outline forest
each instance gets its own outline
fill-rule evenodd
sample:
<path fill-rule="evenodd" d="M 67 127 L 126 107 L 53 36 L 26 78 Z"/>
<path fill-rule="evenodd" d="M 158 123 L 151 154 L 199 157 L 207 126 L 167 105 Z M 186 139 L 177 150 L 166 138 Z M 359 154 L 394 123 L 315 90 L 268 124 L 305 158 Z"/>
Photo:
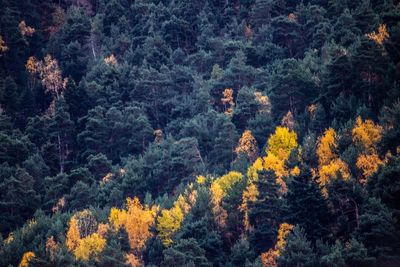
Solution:
<path fill-rule="evenodd" d="M 22 0 L 0 0 L 0 266 L 9 267 L 95 266 L 100 267 L 293 267 L 400 266 L 400 0 Z"/>

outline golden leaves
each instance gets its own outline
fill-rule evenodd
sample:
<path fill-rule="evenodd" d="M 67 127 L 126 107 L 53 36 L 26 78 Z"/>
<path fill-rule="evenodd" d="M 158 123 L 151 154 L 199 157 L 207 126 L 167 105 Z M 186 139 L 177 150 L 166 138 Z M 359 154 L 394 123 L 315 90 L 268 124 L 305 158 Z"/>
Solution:
<path fill-rule="evenodd" d="M 80 259 L 86 261 L 90 258 L 95 257 L 102 252 L 105 246 L 106 242 L 106 240 L 96 233 L 94 233 L 89 236 L 80 240 L 79 245 L 74 251 L 74 254 L 77 259 Z"/>
<path fill-rule="evenodd" d="M 375 124 L 373 121 L 369 120 L 362 121 L 361 117 L 358 117 L 352 130 L 353 142 L 361 147 L 362 151 L 358 157 L 356 164 L 357 168 L 361 171 L 362 175 L 360 182 L 364 184 L 366 183 L 368 178 L 378 170 L 379 166 L 383 165 L 384 163 L 379 157 L 377 151 L 377 145 L 382 137 L 383 128 L 379 125 Z"/>
<path fill-rule="evenodd" d="M 122 210 L 115 208 L 110 209 L 109 221 L 112 226 L 114 230 L 119 230 L 122 226 L 127 231 L 130 247 L 135 254 L 135 255 L 139 255 L 144 247 L 146 242 L 152 235 L 150 228 L 154 225 L 157 209 L 156 205 L 151 208 L 142 205 L 137 197 L 132 199 L 127 197 L 126 204 L 126 210 Z"/>
<path fill-rule="evenodd" d="M 47 54 L 43 61 L 39 61 L 34 57 L 29 57 L 25 66 L 28 72 L 33 75 L 38 75 L 40 80 L 42 84 L 45 88 L 45 92 L 50 92 L 57 100 L 61 97 L 65 88 L 67 80 L 62 78 L 62 74 L 58 64 L 57 60 L 52 57 L 51 55 Z"/>
<path fill-rule="evenodd" d="M 211 198 L 213 205 L 212 212 L 213 212 L 216 223 L 222 228 L 226 226 L 226 220 L 228 216 L 227 211 L 220 206 L 222 200 L 229 192 L 233 185 L 242 180 L 243 176 L 241 173 L 232 171 L 225 175 L 215 180 L 211 185 L 210 191 L 211 193 Z"/>
<path fill-rule="evenodd" d="M 35 253 L 31 251 L 29 251 L 24 253 L 20 263 L 18 266 L 19 267 L 29 267 L 29 264 L 35 256 Z"/>
<path fill-rule="evenodd" d="M 254 183 L 250 183 L 246 188 L 242 195 L 242 202 L 240 206 L 239 205 L 239 210 L 244 213 L 244 217 L 243 222 L 244 228 L 247 232 L 251 230 L 251 226 L 249 221 L 249 217 L 248 210 L 249 203 L 254 203 L 257 199 L 259 192 L 257 187 Z"/>
<path fill-rule="evenodd" d="M 269 99 L 268 96 L 262 94 L 262 92 L 254 92 L 255 99 L 258 104 L 259 104 L 259 112 L 261 113 L 270 114 L 271 112 L 271 104 Z"/>
<path fill-rule="evenodd" d="M 67 232 L 66 239 L 66 245 L 69 250 L 74 253 L 75 258 L 86 261 L 90 258 L 96 259 L 98 255 L 102 252 L 106 244 L 106 239 L 102 236 L 104 236 L 104 229 L 105 229 L 103 224 L 98 225 L 96 220 L 89 210 L 85 210 L 75 214 L 70 220 L 69 224 L 69 228 Z"/>
<path fill-rule="evenodd" d="M 330 128 L 326 130 L 324 134 L 320 139 L 318 143 L 317 150 L 317 154 L 320 166 L 329 164 L 332 160 L 336 158 L 335 150 L 337 149 L 336 138 L 336 131 L 332 128 Z"/>
<path fill-rule="evenodd" d="M 366 35 L 367 38 L 375 42 L 376 44 L 381 45 L 389 38 L 389 34 L 387 31 L 387 29 L 386 24 L 380 24 L 378 29 L 377 32 L 374 32 L 367 34 Z"/>
<path fill-rule="evenodd" d="M 235 105 L 233 95 L 233 89 L 231 88 L 225 88 L 223 92 L 223 96 L 221 99 L 222 104 L 224 105 L 225 113 L 226 115 L 231 116 L 233 115 L 233 113 Z"/>
<path fill-rule="evenodd" d="M 288 128 L 284 127 L 277 127 L 274 134 L 269 137 L 268 142 L 268 148 L 267 152 L 268 154 L 272 154 L 279 158 L 281 160 L 287 160 L 292 150 L 296 148 L 298 146 L 297 141 L 297 135 L 294 131 L 290 131 Z"/>
<path fill-rule="evenodd" d="M 317 153 L 319 164 L 318 172 L 319 174 L 319 181 L 322 188 L 322 192 L 327 198 L 327 191 L 326 187 L 334 178 L 335 180 L 340 172 L 342 178 L 347 181 L 350 177 L 350 173 L 347 165 L 344 161 L 340 159 L 336 152 L 337 146 L 337 136 L 336 131 L 332 128 L 328 128 L 325 132 L 323 136 L 319 139 L 317 147 Z"/>
<path fill-rule="evenodd" d="M 260 256 L 261 262 L 263 267 L 272 267 L 277 266 L 276 261 L 277 259 L 285 248 L 286 244 L 286 238 L 293 229 L 294 227 L 293 225 L 286 223 L 282 223 L 279 227 L 277 241 L 274 248 L 269 249 L 267 252 L 261 254 Z"/>
<path fill-rule="evenodd" d="M 365 150 L 372 151 L 370 150 L 375 150 L 377 143 L 381 140 L 382 136 L 383 128 L 379 125 L 375 124 L 373 121 L 369 120 L 362 121 L 362 120 L 359 116 L 356 120 L 355 126 L 352 130 L 353 142 L 354 142 L 363 146 Z"/>
<path fill-rule="evenodd" d="M 186 214 L 190 211 L 191 207 L 195 204 L 195 200 L 191 199 L 196 195 L 195 191 L 185 193 L 189 195 L 187 198 L 192 201 L 187 201 L 183 195 L 180 195 L 176 201 L 171 209 L 165 209 L 161 211 L 161 215 L 157 219 L 157 223 L 156 228 L 162 241 L 165 246 L 170 246 L 173 242 L 172 238 L 175 234 L 180 228 Z"/>

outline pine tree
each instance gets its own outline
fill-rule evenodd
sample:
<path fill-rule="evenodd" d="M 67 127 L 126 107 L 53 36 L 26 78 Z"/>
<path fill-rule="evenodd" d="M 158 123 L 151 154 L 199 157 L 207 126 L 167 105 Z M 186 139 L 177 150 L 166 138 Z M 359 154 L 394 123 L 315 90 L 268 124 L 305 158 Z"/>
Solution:
<path fill-rule="evenodd" d="M 288 192 L 286 196 L 286 219 L 289 223 L 298 225 L 303 228 L 310 240 L 314 241 L 320 239 L 324 239 L 328 238 L 330 229 L 329 225 L 331 221 L 331 216 L 329 213 L 327 204 L 321 193 L 320 189 L 316 183 L 312 180 L 310 172 L 302 171 L 299 176 L 295 176 L 288 186 Z"/>
<path fill-rule="evenodd" d="M 311 243 L 307 240 L 307 236 L 302 228 L 298 226 L 295 226 L 292 232 L 288 236 L 286 240 L 286 245 L 283 251 L 277 260 L 278 266 L 314 266 L 316 258 L 316 256 L 312 248 Z"/>
<path fill-rule="evenodd" d="M 260 253 L 266 251 L 273 246 L 275 242 L 280 221 L 282 214 L 282 201 L 278 195 L 278 187 L 275 174 L 271 171 L 262 171 L 258 173 L 258 180 L 256 184 L 259 194 L 256 201 L 253 203 L 249 204 L 249 223 L 254 229 L 250 234 L 250 241 L 256 252 Z"/>

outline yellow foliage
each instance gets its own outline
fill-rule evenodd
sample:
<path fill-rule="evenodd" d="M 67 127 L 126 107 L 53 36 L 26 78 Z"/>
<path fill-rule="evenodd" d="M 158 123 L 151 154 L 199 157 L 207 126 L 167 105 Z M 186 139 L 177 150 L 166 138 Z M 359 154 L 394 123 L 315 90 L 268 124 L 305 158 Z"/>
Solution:
<path fill-rule="evenodd" d="M 19 267 L 29 267 L 29 264 L 31 260 L 35 257 L 35 253 L 31 251 L 24 253 L 20 263 L 18 266 Z"/>
<path fill-rule="evenodd" d="M 286 223 L 282 223 L 279 227 L 278 234 L 277 242 L 274 247 L 270 249 L 266 252 L 261 254 L 260 257 L 261 262 L 263 267 L 276 267 L 277 265 L 276 261 L 277 259 L 285 248 L 286 244 L 286 238 L 288 235 L 292 230 L 294 226 L 290 224 Z"/>
<path fill-rule="evenodd" d="M 277 157 L 281 160 L 287 160 L 292 150 L 296 148 L 298 146 L 297 141 L 297 135 L 294 131 L 290 131 L 288 128 L 282 127 L 277 127 L 274 134 L 269 137 L 268 141 L 268 145 L 267 154 L 272 154 Z"/>
<path fill-rule="evenodd" d="M 227 174 L 222 176 L 214 181 L 213 182 L 210 189 L 211 193 L 211 198 L 213 205 L 212 209 L 216 223 L 221 227 L 225 227 L 226 223 L 226 220 L 228 216 L 226 210 L 221 207 L 220 204 L 223 198 L 227 195 L 229 191 L 235 183 L 239 182 L 243 177 L 242 173 L 232 171 Z"/>
<path fill-rule="evenodd" d="M 268 96 L 263 95 L 261 92 L 256 92 L 254 93 L 255 99 L 259 105 L 259 112 L 261 113 L 270 114 L 271 112 L 271 104 L 269 99 Z"/>
<path fill-rule="evenodd" d="M 319 161 L 319 165 L 325 165 L 330 163 L 333 159 L 337 158 L 337 156 L 334 151 L 337 147 L 336 140 L 336 133 L 334 129 L 330 128 L 326 130 L 324 134 L 320 139 L 318 143 L 317 150 L 317 154 Z"/>
<path fill-rule="evenodd" d="M 294 176 L 298 176 L 300 173 L 300 168 L 297 166 L 295 166 L 290 172 L 291 175 Z"/>
<path fill-rule="evenodd" d="M 286 184 L 282 177 L 288 176 L 290 173 L 295 174 L 300 172 L 297 166 L 292 170 L 288 170 L 285 164 L 289 157 L 292 151 L 298 146 L 297 141 L 297 135 L 294 131 L 290 131 L 288 128 L 282 127 L 277 127 L 274 134 L 272 134 L 268 140 L 267 156 L 260 158 L 256 159 L 252 166 L 249 167 L 247 173 L 248 177 L 252 180 L 257 180 L 258 176 L 257 172 L 263 170 L 273 170 L 277 177 L 277 183 L 281 185 L 280 192 L 284 194 L 287 190 Z"/>
<path fill-rule="evenodd" d="M 205 183 L 206 179 L 204 176 L 200 175 L 198 177 L 197 175 L 197 180 L 196 180 L 199 185 L 201 185 Z"/>
<path fill-rule="evenodd" d="M 115 230 L 119 230 L 125 224 L 126 220 L 127 214 L 126 210 L 122 210 L 113 207 L 112 209 L 111 207 L 109 218 L 108 218 L 110 223 L 114 228 Z"/>
<path fill-rule="evenodd" d="M 241 137 L 239 141 L 239 143 L 235 150 L 236 154 L 244 153 L 248 158 L 252 163 L 257 157 L 258 155 L 258 149 L 257 142 L 252 133 L 250 130 L 245 130 Z"/>
<path fill-rule="evenodd" d="M 128 235 L 129 243 L 132 250 L 136 253 L 140 253 L 144 247 L 146 242 L 152 235 L 150 227 L 154 225 L 155 218 L 156 212 L 156 207 L 150 208 L 142 205 L 137 197 L 133 198 L 135 199 L 127 198 L 126 210 L 122 210 L 115 208 L 110 209 L 109 221 L 115 230 L 119 230 L 123 226 L 126 231 Z"/>
<path fill-rule="evenodd" d="M 224 195 L 224 193 L 220 185 L 219 184 L 214 182 L 214 183 L 211 184 L 211 189 L 210 187 L 211 194 L 211 198 L 213 205 L 219 205 Z"/>
<path fill-rule="evenodd" d="M 221 101 L 225 108 L 225 114 L 229 116 L 232 116 L 235 105 L 233 95 L 233 89 L 231 88 L 225 88 L 223 92 L 223 96 L 221 99 Z"/>
<path fill-rule="evenodd" d="M 290 224 L 286 223 L 283 223 L 279 226 L 277 242 L 275 246 L 275 249 L 279 252 L 278 255 L 282 252 L 286 245 L 286 240 L 285 240 L 289 233 L 293 230 L 294 226 Z"/>
<path fill-rule="evenodd" d="M 246 188 L 242 195 L 242 202 L 239 208 L 240 211 L 244 213 L 244 220 L 243 222 L 245 230 L 248 231 L 250 230 L 251 226 L 249 222 L 248 211 L 248 205 L 250 202 L 254 202 L 256 201 L 259 194 L 258 188 L 257 187 L 254 183 L 250 183 Z"/>
<path fill-rule="evenodd" d="M 389 38 L 389 34 L 387 31 L 387 29 L 386 24 L 380 24 L 377 32 L 373 32 L 365 35 L 369 38 L 369 39 L 374 41 L 376 44 L 381 45 Z"/>
<path fill-rule="evenodd" d="M 276 176 L 279 177 L 288 176 L 288 172 L 285 167 L 285 160 L 283 160 L 279 158 L 273 154 L 268 154 L 267 157 L 264 157 L 264 167 L 263 169 L 267 170 L 271 170 L 275 172 Z"/>
<path fill-rule="evenodd" d="M 348 167 L 346 163 L 340 159 L 335 159 L 328 164 L 326 165 L 320 166 L 319 171 L 319 178 L 320 184 L 322 187 L 322 192 L 327 198 L 327 191 L 325 187 L 327 185 L 333 180 L 337 178 L 337 175 L 339 172 L 344 180 L 348 180 L 350 177 L 350 173 Z"/>
<path fill-rule="evenodd" d="M 77 259 L 80 259 L 86 261 L 90 258 L 95 257 L 102 252 L 105 246 L 106 242 L 106 240 L 96 233 L 91 234 L 91 235 L 84 238 L 79 241 L 79 243 L 78 247 L 74 250 L 74 254 Z"/>
<path fill-rule="evenodd" d="M 331 128 L 328 128 L 320 139 L 317 146 L 317 153 L 319 162 L 319 166 L 318 171 L 320 184 L 322 188 L 322 193 L 327 197 L 327 191 L 325 186 L 329 184 L 332 180 L 337 178 L 337 175 L 339 172 L 344 180 L 348 180 L 350 177 L 350 173 L 347 164 L 339 158 L 335 151 L 337 149 L 337 145 L 336 141 L 337 137 L 335 130 Z"/>
<path fill-rule="evenodd" d="M 66 240 L 66 244 L 67 248 L 71 251 L 73 251 L 78 247 L 80 239 L 81 239 L 80 232 L 78 226 L 77 221 L 75 218 L 71 218 L 70 222 L 69 223 L 69 228 L 67 232 Z"/>
<path fill-rule="evenodd" d="M 161 212 L 161 216 L 159 216 L 157 220 L 157 224 L 156 228 L 162 241 L 165 246 L 169 246 L 173 243 L 172 238 L 173 236 L 180 228 L 184 218 L 184 215 L 182 211 L 179 206 L 176 206 L 169 210 L 162 210 Z"/>
<path fill-rule="evenodd" d="M 363 146 L 365 150 L 369 151 L 374 150 L 378 142 L 381 140 L 382 136 L 383 128 L 379 125 L 375 124 L 373 121 L 369 120 L 362 121 L 362 120 L 359 116 L 356 120 L 356 121 L 355 125 L 352 131 L 353 141 L 354 142 Z"/>
<path fill-rule="evenodd" d="M 363 154 L 358 157 L 357 160 L 356 164 L 357 168 L 361 170 L 364 177 L 368 178 L 378 170 L 379 166 L 383 165 L 385 163 L 378 157 L 379 156 L 375 153 L 371 154 Z"/>

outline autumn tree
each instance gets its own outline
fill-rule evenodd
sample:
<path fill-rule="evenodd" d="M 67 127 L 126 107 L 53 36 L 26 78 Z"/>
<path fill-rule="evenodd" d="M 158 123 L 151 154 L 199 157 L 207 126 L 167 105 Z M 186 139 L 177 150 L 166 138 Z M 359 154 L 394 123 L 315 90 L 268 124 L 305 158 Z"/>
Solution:
<path fill-rule="evenodd" d="M 176 201 L 171 209 L 165 209 L 161 211 L 161 215 L 157 218 L 157 222 L 156 227 L 158 234 L 162 241 L 165 246 L 169 246 L 173 243 L 172 239 L 176 233 L 181 227 L 184 217 L 190 210 L 191 206 L 186 200 L 183 195 L 180 195 Z"/>
<path fill-rule="evenodd" d="M 86 261 L 90 259 L 97 259 L 97 256 L 102 252 L 104 248 L 106 243 L 106 239 L 104 237 L 103 228 L 96 220 L 92 213 L 88 210 L 84 210 L 77 213 L 72 216 L 69 222 L 69 227 L 67 231 L 66 238 L 66 245 L 69 251 L 73 253 L 76 259 Z"/>
<path fill-rule="evenodd" d="M 223 92 L 223 96 L 221 99 L 221 101 L 224 106 L 224 111 L 226 115 L 231 116 L 232 116 L 235 105 L 233 95 L 233 90 L 230 88 L 225 88 Z"/>
<path fill-rule="evenodd" d="M 327 192 L 324 188 L 332 179 L 336 179 L 338 173 L 340 173 L 341 177 L 346 180 L 350 178 L 348 177 L 350 176 L 347 164 L 338 157 L 337 152 L 337 135 L 335 129 L 330 128 L 325 131 L 323 136 L 319 139 L 317 147 L 317 152 L 319 164 L 319 169 L 318 167 L 319 175 L 319 180 L 320 184 L 323 188 L 323 191 L 326 196 Z"/>
<path fill-rule="evenodd" d="M 42 84 L 45 88 L 48 93 L 52 94 L 53 98 L 58 100 L 63 94 L 66 84 L 66 79 L 62 79 L 62 74 L 58 64 L 58 61 L 49 54 L 47 54 L 44 59 L 39 61 L 34 57 L 29 58 L 26 64 L 26 68 L 29 73 L 33 74 L 38 75 L 40 80 Z"/>
<path fill-rule="evenodd" d="M 259 171 L 258 177 L 258 181 L 255 183 L 259 193 L 255 201 L 249 203 L 249 222 L 252 228 L 249 235 L 250 241 L 257 252 L 264 252 L 271 248 L 275 242 L 282 214 L 282 201 L 279 197 L 279 186 L 276 182 L 276 176 L 273 171 L 264 171 Z"/>
<path fill-rule="evenodd" d="M 377 143 L 381 140 L 382 136 L 383 128 L 379 125 L 370 120 L 363 121 L 360 116 L 358 117 L 352 130 L 352 135 L 353 141 L 358 147 L 359 145 L 361 151 L 357 159 L 356 166 L 361 172 L 361 183 L 366 183 L 368 178 L 378 170 L 379 166 L 383 165 L 384 161 L 379 157 L 377 149 Z"/>
<path fill-rule="evenodd" d="M 142 205 L 137 197 L 133 198 L 135 199 L 127 198 L 126 203 L 126 209 L 122 210 L 115 208 L 111 208 L 109 217 L 109 221 L 114 230 L 118 231 L 119 229 L 123 228 L 128 235 L 130 247 L 134 257 L 140 262 L 142 258 L 142 251 L 144 250 L 146 241 L 153 235 L 151 231 L 151 227 L 155 225 L 155 218 L 157 210 L 157 206 L 150 207 Z"/>
<path fill-rule="evenodd" d="M 241 137 L 239 141 L 239 143 L 235 150 L 236 154 L 239 155 L 240 153 L 244 153 L 248 158 L 250 162 L 252 162 L 257 158 L 258 154 L 258 149 L 257 142 L 253 136 L 250 130 L 245 130 Z"/>

